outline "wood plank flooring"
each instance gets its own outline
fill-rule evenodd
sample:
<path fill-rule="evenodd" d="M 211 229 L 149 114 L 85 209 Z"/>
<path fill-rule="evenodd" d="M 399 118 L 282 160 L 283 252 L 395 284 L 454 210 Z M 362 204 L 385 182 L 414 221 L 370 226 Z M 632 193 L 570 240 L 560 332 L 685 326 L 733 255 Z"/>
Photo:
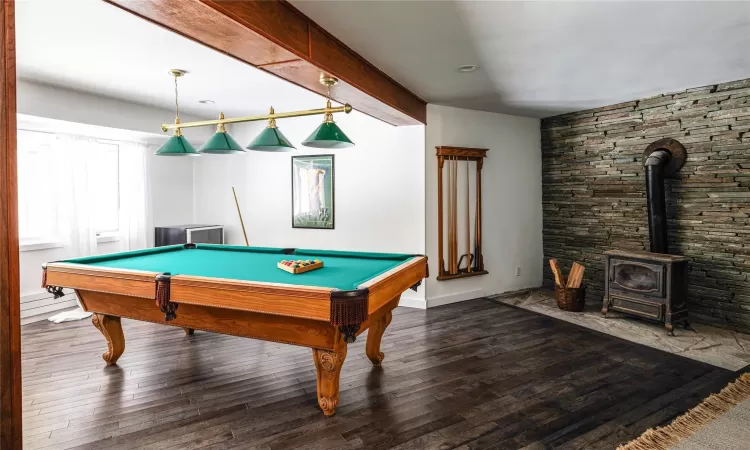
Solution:
<path fill-rule="evenodd" d="M 314 363 L 309 349 L 197 331 L 189 338 L 178 328 L 123 319 L 127 348 L 117 366 L 106 368 L 100 356 L 106 349 L 105 341 L 89 321 L 61 324 L 39 323 L 23 326 L 24 448 L 117 449 L 363 449 L 612 448 L 681 413 L 734 378 L 734 373 L 484 299 L 480 299 L 426 310 L 398 308 L 381 346 L 386 356 L 381 369 L 372 367 L 364 352 L 365 335 L 350 346 L 342 372 L 340 403 L 335 417 L 326 419 L 316 404 Z"/>

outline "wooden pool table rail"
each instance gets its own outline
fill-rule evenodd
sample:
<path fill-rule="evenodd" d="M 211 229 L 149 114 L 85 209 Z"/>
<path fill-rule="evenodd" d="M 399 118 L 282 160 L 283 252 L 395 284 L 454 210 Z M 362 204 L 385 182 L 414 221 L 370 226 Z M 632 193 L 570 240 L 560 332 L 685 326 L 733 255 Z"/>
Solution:
<path fill-rule="evenodd" d="M 189 304 L 318 320 L 331 320 L 330 307 L 332 288 L 237 280 L 185 275 L 170 276 L 170 302 L 180 304 Z M 43 287 L 54 286 L 128 296 L 156 299 L 156 279 L 163 273 L 144 271 L 106 268 L 81 264 L 59 262 L 46 264 Z M 414 257 L 360 286 L 359 289 L 368 289 L 368 313 L 372 314 L 395 296 L 420 283 L 427 274 L 427 261 L 424 256 Z"/>
<path fill-rule="evenodd" d="M 370 315 L 392 299 L 395 295 L 399 295 L 411 288 L 416 288 L 428 274 L 427 258 L 423 256 L 416 256 L 359 286 L 360 289 L 367 288 L 369 291 L 369 303 L 368 308 Z"/>
<path fill-rule="evenodd" d="M 107 268 L 60 262 L 62 263 L 50 263 L 43 266 L 43 276 L 42 287 L 46 288 L 50 286 L 65 287 L 75 289 L 91 290 L 101 292 L 121 295 L 155 299 L 155 279 L 161 273 L 155 272 Z"/>

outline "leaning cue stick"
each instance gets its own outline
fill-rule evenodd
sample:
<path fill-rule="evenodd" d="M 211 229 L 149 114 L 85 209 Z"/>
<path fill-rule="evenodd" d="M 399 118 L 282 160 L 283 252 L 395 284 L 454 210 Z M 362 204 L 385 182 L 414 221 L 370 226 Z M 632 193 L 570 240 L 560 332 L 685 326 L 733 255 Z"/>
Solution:
<path fill-rule="evenodd" d="M 247 236 L 245 228 L 244 223 L 236 194 L 235 188 L 233 187 L 232 186 L 232 190 L 237 210 L 239 217 L 244 238 L 246 246 L 249 246 L 249 242 Z"/>

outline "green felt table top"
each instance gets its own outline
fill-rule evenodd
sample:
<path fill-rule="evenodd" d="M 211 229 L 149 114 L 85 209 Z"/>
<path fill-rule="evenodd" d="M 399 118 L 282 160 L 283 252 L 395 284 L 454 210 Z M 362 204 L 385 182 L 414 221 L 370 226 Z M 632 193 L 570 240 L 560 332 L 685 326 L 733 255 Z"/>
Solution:
<path fill-rule="evenodd" d="M 283 249 L 256 247 L 243 247 L 207 244 L 196 244 L 196 248 L 187 249 L 182 245 L 171 246 L 71 259 L 61 262 L 83 264 L 92 266 L 166 273 L 173 275 L 187 275 L 251 281 L 279 283 L 295 285 L 324 287 L 345 290 L 355 289 L 360 285 L 410 259 L 412 255 L 295 249 L 293 254 L 285 254 Z M 323 268 L 300 274 L 292 274 L 280 269 L 276 265 L 280 260 L 318 259 L 324 262 Z"/>

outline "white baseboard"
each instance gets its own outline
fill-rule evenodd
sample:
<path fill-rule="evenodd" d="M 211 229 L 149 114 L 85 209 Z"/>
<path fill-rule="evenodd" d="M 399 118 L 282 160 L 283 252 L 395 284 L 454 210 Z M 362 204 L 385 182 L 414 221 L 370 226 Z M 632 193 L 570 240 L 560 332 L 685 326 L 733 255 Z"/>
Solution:
<path fill-rule="evenodd" d="M 482 290 L 474 290 L 471 291 L 445 295 L 438 297 L 427 299 L 426 300 L 417 298 L 402 297 L 398 306 L 424 309 L 460 302 L 474 299 L 486 296 L 486 293 Z"/>
<path fill-rule="evenodd" d="M 483 297 L 487 294 L 482 290 L 475 290 L 471 291 L 445 295 L 426 299 L 427 308 L 430 308 L 474 299 Z"/>
<path fill-rule="evenodd" d="M 64 296 L 55 300 L 53 295 L 47 292 L 41 292 L 25 295 L 21 297 L 21 315 L 22 323 L 31 323 L 41 317 L 43 318 L 57 312 L 77 305 L 77 298 L 73 290 L 67 289 L 63 289 Z"/>
<path fill-rule="evenodd" d="M 424 299 L 416 298 L 402 297 L 399 303 L 399 307 L 408 307 L 412 308 L 425 309 L 427 308 L 427 304 Z"/>

